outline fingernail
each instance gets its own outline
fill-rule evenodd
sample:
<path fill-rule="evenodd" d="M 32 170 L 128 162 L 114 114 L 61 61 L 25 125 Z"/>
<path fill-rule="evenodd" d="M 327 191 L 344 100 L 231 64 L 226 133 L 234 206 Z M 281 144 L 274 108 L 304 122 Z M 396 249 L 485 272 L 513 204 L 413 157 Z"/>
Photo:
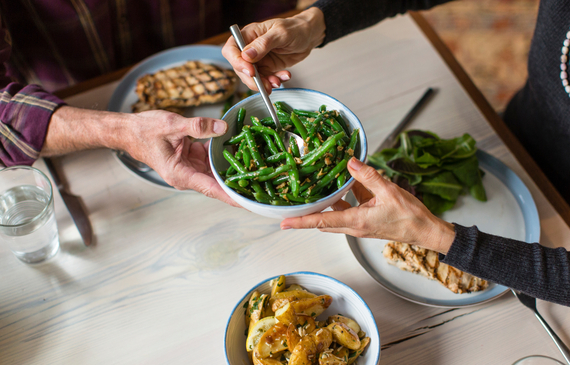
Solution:
<path fill-rule="evenodd" d="M 252 60 L 256 58 L 258 54 L 255 48 L 250 48 L 247 50 L 243 52 Z"/>
<path fill-rule="evenodd" d="M 349 160 L 349 165 L 351 168 L 352 169 L 356 171 L 359 171 L 364 165 L 361 161 L 353 157 Z"/>
<path fill-rule="evenodd" d="M 270 84 L 274 87 L 272 88 L 279 88 L 280 86 L 279 85 L 275 83 L 272 83 Z"/>
<path fill-rule="evenodd" d="M 292 228 L 293 227 L 287 226 L 281 226 L 281 230 L 287 230 Z"/>
<path fill-rule="evenodd" d="M 214 124 L 214 128 L 213 126 L 214 133 L 219 134 L 224 134 L 227 126 L 225 122 L 220 121 L 216 121 Z"/>
<path fill-rule="evenodd" d="M 290 80 L 290 77 L 286 74 L 284 74 L 278 77 L 283 81 L 287 81 Z"/>
<path fill-rule="evenodd" d="M 251 77 L 251 75 L 248 69 L 243 69 L 242 72 L 243 73 L 250 77 Z"/>

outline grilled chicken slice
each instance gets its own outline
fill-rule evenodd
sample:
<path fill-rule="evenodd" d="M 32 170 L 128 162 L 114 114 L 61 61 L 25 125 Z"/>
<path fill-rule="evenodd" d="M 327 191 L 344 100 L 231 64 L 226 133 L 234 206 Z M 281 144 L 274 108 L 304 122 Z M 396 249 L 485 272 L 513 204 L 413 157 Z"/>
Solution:
<path fill-rule="evenodd" d="M 234 93 L 237 85 L 237 75 L 231 70 L 227 70 L 211 64 L 207 64 L 197 61 L 189 61 L 181 66 L 161 70 L 153 74 L 145 75 L 138 79 L 135 91 L 139 97 L 140 101 L 154 108 L 163 109 L 174 107 L 180 108 L 216 103 L 224 100 Z"/>
<path fill-rule="evenodd" d="M 437 252 L 429 250 L 416 246 L 398 242 L 388 242 L 384 248 L 383 254 L 389 263 L 403 270 L 419 274 L 430 279 L 435 280 L 439 282 L 453 292 L 459 294 L 481 291 L 488 287 L 488 282 L 443 263 L 439 262 L 438 256 Z"/>

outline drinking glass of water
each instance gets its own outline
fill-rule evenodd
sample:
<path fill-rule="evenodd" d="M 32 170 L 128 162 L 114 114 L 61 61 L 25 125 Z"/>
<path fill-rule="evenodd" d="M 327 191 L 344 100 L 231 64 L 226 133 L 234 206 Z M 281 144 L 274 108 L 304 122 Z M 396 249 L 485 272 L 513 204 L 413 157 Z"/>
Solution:
<path fill-rule="evenodd" d="M 47 259 L 55 255 L 59 249 L 58 231 L 54 211 L 53 189 L 49 179 L 40 170 L 27 166 L 14 166 L 0 170 L 0 241 L 7 244 L 16 257 L 27 263 L 36 263 Z"/>

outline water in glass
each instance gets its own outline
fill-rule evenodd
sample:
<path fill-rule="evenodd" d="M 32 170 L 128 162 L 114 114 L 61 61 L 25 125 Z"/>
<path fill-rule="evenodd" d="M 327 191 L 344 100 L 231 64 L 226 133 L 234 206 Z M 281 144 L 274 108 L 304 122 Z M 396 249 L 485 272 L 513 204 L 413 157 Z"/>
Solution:
<path fill-rule="evenodd" d="M 53 208 L 53 200 L 50 204 L 49 194 L 39 187 L 30 185 L 22 185 L 4 191 L 0 196 L 0 224 L 14 227 L 9 229 L 4 229 L 1 233 L 2 239 L 6 241 L 15 255 L 24 262 L 38 262 L 54 255 L 59 247 L 58 231 Z"/>

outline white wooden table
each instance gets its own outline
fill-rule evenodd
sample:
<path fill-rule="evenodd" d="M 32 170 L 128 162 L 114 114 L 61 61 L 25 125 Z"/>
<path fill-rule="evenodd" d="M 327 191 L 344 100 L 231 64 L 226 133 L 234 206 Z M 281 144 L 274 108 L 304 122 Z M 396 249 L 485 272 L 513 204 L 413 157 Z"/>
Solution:
<path fill-rule="evenodd" d="M 509 364 L 526 355 L 542 354 L 563 360 L 555 346 L 532 313 L 508 293 L 487 304 L 461 309 L 444 309 L 417 305 L 392 295 L 373 280 L 357 263 L 344 236 L 311 231 L 279 231 L 279 221 L 264 218 L 194 193 L 175 192 L 156 187 L 134 176 L 123 167 L 109 150 L 95 150 L 66 156 L 60 160 L 72 192 L 82 197 L 88 209 L 97 243 L 85 248 L 59 195 L 55 198 L 62 250 L 56 258 L 34 267 L 18 261 L 5 246 L 0 244 L 0 364 L 224 364 L 223 340 L 226 322 L 236 302 L 255 284 L 268 277 L 296 271 L 313 271 L 332 276 L 353 287 L 367 301 L 377 320 L 382 342 L 381 364 Z M 291 69 L 294 78 L 288 85 L 317 89 L 338 98 L 356 113 L 364 125 L 372 151 L 429 85 L 440 90 L 410 127 L 433 130 L 445 138 L 470 133 L 481 148 L 500 159 L 522 178 L 536 201 L 541 219 L 541 243 L 549 247 L 563 246 L 570 249 L 570 229 L 488 123 L 484 115 L 409 14 L 389 20 L 314 51 L 309 58 Z M 570 308 L 539 301 L 539 310 L 561 338 L 570 345 Z M 66 99 L 71 105 L 105 110 L 116 81 Z M 35 165 L 45 171 L 42 160 Z"/>

